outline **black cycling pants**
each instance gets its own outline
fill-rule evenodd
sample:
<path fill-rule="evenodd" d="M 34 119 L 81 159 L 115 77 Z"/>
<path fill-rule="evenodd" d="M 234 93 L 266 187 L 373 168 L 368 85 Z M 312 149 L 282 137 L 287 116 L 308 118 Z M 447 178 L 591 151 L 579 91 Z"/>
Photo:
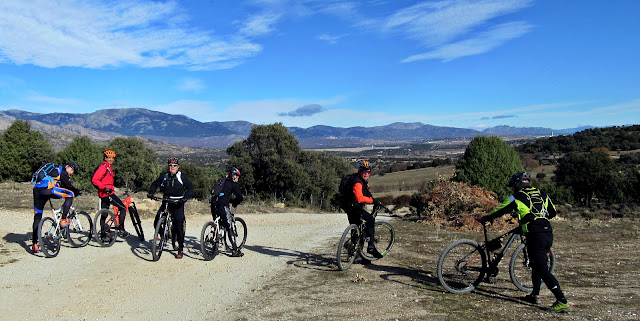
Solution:
<path fill-rule="evenodd" d="M 101 209 L 108 209 L 111 204 L 117 207 L 119 212 L 119 226 L 117 227 L 124 229 L 124 224 L 126 216 L 126 208 L 122 201 L 114 194 L 108 196 L 100 198 L 101 202 Z M 103 214 L 100 220 L 101 225 L 99 226 L 104 226 L 106 219 L 106 214 Z"/>
<path fill-rule="evenodd" d="M 44 207 L 47 201 L 52 198 L 64 198 L 64 202 L 62 206 L 62 218 L 66 219 L 74 199 L 74 194 L 70 190 L 58 187 L 51 188 L 53 189 L 43 188 L 33 188 L 34 210 L 34 218 L 32 226 L 32 240 L 33 244 L 37 244 L 37 234 L 38 226 L 42 218 Z"/>
<path fill-rule="evenodd" d="M 178 244 L 178 251 L 182 252 L 184 247 L 185 232 L 186 224 L 186 219 L 184 213 L 184 203 L 180 203 L 176 204 L 168 203 L 168 209 L 171 214 L 173 219 L 172 232 Z M 154 227 L 155 227 L 164 208 L 164 203 L 160 208 L 154 220 Z"/>
<path fill-rule="evenodd" d="M 221 225 L 225 228 L 227 234 L 230 240 L 233 250 L 237 250 L 237 245 L 235 235 L 231 230 L 234 217 L 230 209 L 229 205 L 224 206 L 216 203 L 212 203 L 211 207 L 212 213 L 214 220 L 216 216 L 220 216 Z"/>
<path fill-rule="evenodd" d="M 527 251 L 531 262 L 532 271 L 533 295 L 539 295 L 540 291 L 541 282 L 544 281 L 545 285 L 552 291 L 558 300 L 564 298 L 564 296 L 557 280 L 550 271 L 548 267 L 548 253 L 550 250 L 553 243 L 553 234 L 549 232 L 545 232 L 541 233 L 527 233 L 526 240 Z"/>
<path fill-rule="evenodd" d="M 347 213 L 350 224 L 360 225 L 362 219 L 365 221 L 365 232 L 369 239 L 369 246 L 374 244 L 375 223 L 375 219 L 372 215 L 362 208 L 358 207 L 352 207 Z"/>

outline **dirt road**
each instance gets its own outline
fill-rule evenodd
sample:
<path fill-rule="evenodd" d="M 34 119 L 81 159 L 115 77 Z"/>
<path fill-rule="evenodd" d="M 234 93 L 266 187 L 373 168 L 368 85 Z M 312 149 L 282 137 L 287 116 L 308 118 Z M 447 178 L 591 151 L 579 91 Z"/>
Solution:
<path fill-rule="evenodd" d="M 339 236 L 346 225 L 346 218 L 339 214 L 276 214 L 242 215 L 248 226 L 248 236 L 244 258 L 234 258 L 221 254 L 211 261 L 204 261 L 200 251 L 200 230 L 210 216 L 188 216 L 185 250 L 185 257 L 181 260 L 175 259 L 173 252 L 165 252 L 157 263 L 152 261 L 148 242 L 140 243 L 135 235 L 120 241 L 109 248 L 103 248 L 93 241 L 83 248 L 71 248 L 65 241 L 57 258 L 45 259 L 42 254 L 33 255 L 29 252 L 32 215 L 28 210 L 11 211 L 0 210 L 0 312 L 0 319 L 15 320 L 69 319 L 78 320 L 181 320 L 228 319 L 229 306 L 240 302 L 285 268 L 292 255 L 306 252 L 331 239 Z M 142 223 L 148 240 L 151 236 L 153 221 L 146 220 Z M 231 319 L 243 317 L 235 314 Z"/>

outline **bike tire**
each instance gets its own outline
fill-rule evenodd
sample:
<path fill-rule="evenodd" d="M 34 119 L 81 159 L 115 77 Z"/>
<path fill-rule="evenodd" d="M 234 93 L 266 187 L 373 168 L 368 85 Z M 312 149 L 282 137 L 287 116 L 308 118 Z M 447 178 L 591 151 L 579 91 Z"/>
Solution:
<path fill-rule="evenodd" d="M 39 247 L 43 254 L 48 258 L 56 257 L 59 253 L 61 245 L 60 235 L 57 233 L 57 229 L 56 225 L 55 220 L 49 217 L 44 217 L 38 225 L 38 241 Z"/>
<path fill-rule="evenodd" d="M 67 233 L 67 238 L 70 244 L 74 247 L 83 247 L 87 245 L 90 241 L 92 237 L 93 233 L 93 223 L 90 217 L 86 212 L 82 211 L 78 211 L 70 213 L 69 218 L 70 218 L 70 222 Z"/>
<path fill-rule="evenodd" d="M 135 205 L 135 203 L 131 203 L 131 204 L 128 209 L 132 223 L 137 234 L 141 242 L 144 242 L 145 239 L 143 230 L 140 219 L 139 214 Z"/>
<path fill-rule="evenodd" d="M 521 243 L 515 250 L 511 258 L 509 266 L 509 271 L 511 279 L 515 286 L 522 291 L 530 293 L 533 289 L 533 286 L 531 278 L 531 271 L 530 260 L 528 257 L 525 244 Z M 547 255 L 549 255 L 547 264 L 550 272 L 553 273 L 555 269 L 555 254 L 551 248 Z M 541 290 L 545 286 L 544 282 L 541 283 Z"/>
<path fill-rule="evenodd" d="M 244 246 L 246 242 L 247 236 L 247 227 L 246 223 L 242 218 L 238 217 L 234 217 L 234 221 L 232 225 L 232 231 L 235 235 L 236 239 L 236 245 L 238 250 L 241 250 Z M 226 249 L 232 249 L 231 242 L 230 235 L 224 239 Z"/>
<path fill-rule="evenodd" d="M 473 291 L 483 279 L 487 266 L 487 260 L 486 255 L 481 247 L 475 241 L 468 239 L 460 239 L 449 244 L 442 252 L 439 258 L 437 266 L 437 273 L 440 284 L 448 291 L 455 294 L 461 294 Z"/>
<path fill-rule="evenodd" d="M 339 270 L 342 271 L 346 270 L 351 267 L 359 250 L 359 243 L 358 241 L 360 236 L 359 227 L 355 224 L 350 224 L 345 230 L 342 235 L 338 244 L 337 251 L 337 265 Z"/>
<path fill-rule="evenodd" d="M 114 225 L 114 213 L 107 209 L 100 209 L 96 214 L 94 220 L 94 225 L 93 234 L 96 241 L 99 244 L 103 247 L 108 247 L 112 246 L 115 242 L 117 238 L 117 234 Z M 100 225 L 100 219 L 103 214 L 106 214 L 105 227 L 109 226 L 104 237 L 101 236 L 102 228 Z M 106 222 L 109 221 L 110 223 Z"/>
<path fill-rule="evenodd" d="M 375 231 L 374 234 L 374 243 L 376 248 L 380 253 L 383 257 L 389 253 L 394 244 L 395 240 L 395 232 L 393 227 L 390 223 L 386 222 L 376 222 L 374 226 Z M 362 246 L 360 250 L 362 257 L 371 261 L 379 259 L 368 253 L 366 248 L 367 242 L 364 243 L 366 244 Z"/>
<path fill-rule="evenodd" d="M 216 228 L 216 224 L 211 221 L 205 224 L 202 229 L 201 236 L 201 249 L 203 256 L 206 261 L 209 261 L 215 258 L 219 252 L 219 246 L 220 248 L 218 231 Z"/>
<path fill-rule="evenodd" d="M 167 238 L 168 233 L 166 224 L 166 220 L 167 220 L 166 216 L 162 215 L 158 221 L 155 228 L 154 237 L 152 240 L 152 249 L 151 247 L 152 253 L 153 261 L 158 261 L 162 254 Z"/>

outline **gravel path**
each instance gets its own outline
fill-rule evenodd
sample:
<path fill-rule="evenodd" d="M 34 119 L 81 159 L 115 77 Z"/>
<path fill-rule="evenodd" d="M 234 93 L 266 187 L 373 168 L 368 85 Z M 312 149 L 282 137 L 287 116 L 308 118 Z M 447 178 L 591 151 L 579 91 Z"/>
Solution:
<path fill-rule="evenodd" d="M 243 258 L 232 258 L 223 253 L 211 261 L 204 261 L 200 252 L 200 231 L 205 222 L 210 220 L 210 216 L 188 216 L 184 259 L 176 260 L 173 252 L 165 251 L 158 262 L 152 262 L 149 242 L 139 243 L 136 235 L 123 240 L 119 239 L 111 248 L 102 248 L 93 241 L 83 248 L 72 248 L 65 241 L 57 258 L 45 259 L 42 254 L 31 255 L 29 251 L 32 214 L 28 211 L 16 211 L 0 210 L 0 303 L 0 319 L 34 320 L 55 318 L 79 320 L 112 320 L 116 319 L 137 320 L 182 320 L 225 319 L 227 307 L 238 303 L 284 269 L 295 253 L 306 252 L 333 238 L 338 238 L 348 223 L 344 214 L 276 214 L 242 215 L 248 226 L 248 238 Z M 144 220 L 143 225 L 147 239 L 152 235 L 152 220 Z M 127 227 L 130 232 L 135 231 L 127 219 Z"/>

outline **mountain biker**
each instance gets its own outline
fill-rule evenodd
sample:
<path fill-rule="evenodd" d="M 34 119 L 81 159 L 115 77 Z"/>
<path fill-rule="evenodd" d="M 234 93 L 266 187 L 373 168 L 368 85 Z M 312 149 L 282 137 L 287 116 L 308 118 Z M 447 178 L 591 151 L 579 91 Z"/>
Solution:
<path fill-rule="evenodd" d="M 32 253 L 37 253 L 39 249 L 37 238 L 38 226 L 42 217 L 45 203 L 52 198 L 64 198 L 64 202 L 62 206 L 62 218 L 59 225 L 64 228 L 68 226 L 70 221 L 67 217 L 74 200 L 74 195 L 82 195 L 82 192 L 73 186 L 70 180 L 70 176 L 79 171 L 79 167 L 76 162 L 70 161 L 63 166 L 57 166 L 51 172 L 47 173 L 43 179 L 35 183 L 33 188 L 34 206 L 34 216 L 32 238 Z"/>
<path fill-rule="evenodd" d="M 113 150 L 107 150 L 103 152 L 103 157 L 104 161 L 98 167 L 94 173 L 91 180 L 92 184 L 98 188 L 98 195 L 100 199 L 100 207 L 103 209 L 108 209 L 110 204 L 112 204 L 118 208 L 119 218 L 119 225 L 117 228 L 121 237 L 126 237 L 130 234 L 124 229 L 124 225 L 126 214 L 126 207 L 120 199 L 115 193 L 114 188 L 114 173 L 112 167 L 115 160 L 116 154 Z M 100 219 L 101 235 L 103 238 L 105 235 L 104 227 L 107 215 L 107 213 L 103 213 Z"/>
<path fill-rule="evenodd" d="M 358 161 L 358 175 L 354 176 L 353 186 L 344 197 L 346 201 L 345 211 L 348 217 L 349 223 L 359 225 L 363 219 L 366 221 L 365 230 L 366 235 L 369 236 L 369 243 L 367 248 L 367 252 L 377 258 L 383 258 L 382 254 L 375 248 L 374 237 L 374 233 L 375 218 L 368 212 L 364 208 L 365 204 L 374 204 L 374 206 L 380 206 L 379 201 L 372 197 L 369 187 L 368 181 L 371 171 L 371 167 L 369 162 L 365 160 Z M 370 263 L 370 260 L 362 259 L 362 263 L 366 264 Z"/>
<path fill-rule="evenodd" d="M 176 256 L 177 259 L 182 259 L 183 255 L 186 219 L 184 213 L 184 204 L 194 193 L 194 187 L 186 175 L 179 170 L 180 165 L 178 157 L 170 157 L 168 160 L 168 172 L 162 175 L 150 185 L 149 191 L 147 196 L 152 199 L 159 186 L 165 197 L 180 201 L 177 203 L 168 203 L 168 209 L 173 217 L 173 221 L 172 232 L 178 243 L 178 252 Z M 164 205 L 163 203 L 154 221 L 154 226 L 156 226 L 158 219 Z"/>
<path fill-rule="evenodd" d="M 218 195 L 212 195 L 211 206 L 211 211 L 214 221 L 216 216 L 220 216 L 222 224 L 226 231 L 226 234 L 229 235 L 232 247 L 232 257 L 242 257 L 244 254 L 237 247 L 236 238 L 231 229 L 233 221 L 233 215 L 229 207 L 230 202 L 235 207 L 243 201 L 243 197 L 238 182 L 241 172 L 235 167 L 230 167 L 227 177 L 224 181 L 221 193 Z M 231 199 L 232 193 L 236 197 Z"/>
<path fill-rule="evenodd" d="M 536 188 L 531 186 L 531 174 L 527 172 L 516 172 L 510 179 L 508 186 L 513 188 L 513 193 L 500 205 L 485 216 L 479 219 L 483 224 L 508 213 L 518 218 L 522 231 L 526 237 L 526 245 L 532 267 L 532 274 L 533 292 L 523 298 L 526 302 L 540 304 L 540 289 L 542 280 L 556 297 L 556 302 L 548 309 L 553 312 L 566 312 L 570 310 L 572 304 L 568 302 L 563 293 L 558 282 L 548 268 L 548 254 L 553 242 L 552 228 L 549 220 L 557 215 L 556 209 L 548 195 Z"/>

